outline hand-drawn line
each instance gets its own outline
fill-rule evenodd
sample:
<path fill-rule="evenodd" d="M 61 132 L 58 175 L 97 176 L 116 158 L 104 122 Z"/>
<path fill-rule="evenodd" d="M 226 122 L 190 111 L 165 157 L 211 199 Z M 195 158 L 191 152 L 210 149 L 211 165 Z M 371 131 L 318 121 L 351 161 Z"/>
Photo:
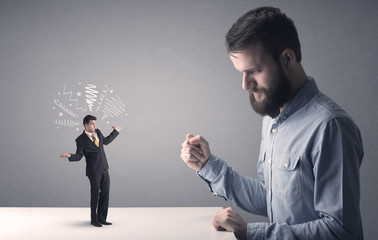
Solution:
<path fill-rule="evenodd" d="M 81 110 L 81 112 L 83 112 L 83 108 L 81 106 L 79 109 L 78 104 L 78 99 L 74 99 L 70 98 L 72 97 L 72 91 L 68 92 L 66 92 L 66 85 L 64 85 L 63 93 L 64 95 L 68 95 L 69 93 L 69 101 L 71 101 L 75 102 L 75 109 L 77 110 Z"/>
<path fill-rule="evenodd" d="M 123 113 L 125 112 L 125 105 L 118 96 L 119 95 L 115 94 L 116 98 L 112 97 L 110 98 L 112 99 L 106 98 L 106 103 L 104 106 L 104 111 L 103 109 L 104 116 L 103 114 L 102 120 L 103 120 L 108 117 L 112 117 L 118 116 Z"/>
<path fill-rule="evenodd" d="M 56 105 L 66 112 L 67 113 L 71 115 L 72 117 L 77 118 L 78 118 L 78 114 L 75 113 L 68 109 L 65 105 L 58 101 L 60 100 L 56 99 L 54 101 Z"/>
<path fill-rule="evenodd" d="M 105 97 L 106 97 L 108 90 L 108 86 L 106 85 L 104 85 L 105 88 L 100 95 L 98 105 L 96 109 L 97 113 L 101 108 L 101 106 L 103 102 Z"/>
<path fill-rule="evenodd" d="M 77 122 L 75 122 L 71 120 L 67 119 L 58 119 L 53 122 L 57 125 L 61 126 L 74 127 L 78 125 L 81 125 Z"/>
<path fill-rule="evenodd" d="M 97 95 L 95 94 L 99 93 L 95 90 L 96 86 L 91 84 L 87 84 L 87 86 L 85 87 L 87 95 L 84 95 L 88 98 L 86 98 L 86 102 L 88 105 L 90 111 L 92 112 L 93 103 L 96 101 Z"/>

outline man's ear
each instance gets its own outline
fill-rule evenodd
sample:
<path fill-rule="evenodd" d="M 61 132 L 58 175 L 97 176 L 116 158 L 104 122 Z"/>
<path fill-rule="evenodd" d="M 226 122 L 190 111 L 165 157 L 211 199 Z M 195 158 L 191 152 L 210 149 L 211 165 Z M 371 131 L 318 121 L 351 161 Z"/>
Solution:
<path fill-rule="evenodd" d="M 280 60 L 281 58 L 281 63 L 283 67 L 283 69 L 287 70 L 291 69 L 294 65 L 296 61 L 296 57 L 294 51 L 291 49 L 287 48 L 281 53 Z"/>

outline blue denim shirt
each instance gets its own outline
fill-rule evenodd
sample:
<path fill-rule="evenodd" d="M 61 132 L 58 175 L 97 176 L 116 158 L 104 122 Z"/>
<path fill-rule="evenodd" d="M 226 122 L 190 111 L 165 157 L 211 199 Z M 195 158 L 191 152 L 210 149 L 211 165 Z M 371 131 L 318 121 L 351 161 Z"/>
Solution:
<path fill-rule="evenodd" d="M 284 110 L 274 119 L 264 116 L 262 128 L 262 138 L 257 166 L 259 179 L 256 179 L 239 174 L 218 157 L 212 155 L 204 167 L 197 174 L 208 183 L 213 193 L 235 203 L 241 208 L 252 213 L 268 217 L 271 223 L 248 223 L 247 232 L 248 239 L 322 239 L 363 239 L 363 234 L 359 206 L 360 194 L 359 169 L 363 156 L 363 147 L 359 130 L 351 118 L 337 105 L 329 98 L 319 91 L 314 80 L 311 78 Z"/>

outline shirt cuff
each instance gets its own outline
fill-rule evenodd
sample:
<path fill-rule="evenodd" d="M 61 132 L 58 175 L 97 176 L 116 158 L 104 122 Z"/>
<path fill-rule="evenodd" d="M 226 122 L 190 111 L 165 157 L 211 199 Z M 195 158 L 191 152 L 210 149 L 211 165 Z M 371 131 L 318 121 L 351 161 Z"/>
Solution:
<path fill-rule="evenodd" d="M 263 240 L 265 239 L 264 234 L 265 236 L 265 230 L 267 223 L 264 223 L 261 222 L 257 223 L 248 223 L 247 226 L 247 239 L 259 240 Z"/>
<path fill-rule="evenodd" d="M 202 178 L 205 179 L 210 182 L 214 181 L 219 175 L 221 171 L 222 167 L 222 160 L 220 160 L 217 156 L 213 155 L 211 155 L 209 159 L 202 169 L 196 173 Z"/>

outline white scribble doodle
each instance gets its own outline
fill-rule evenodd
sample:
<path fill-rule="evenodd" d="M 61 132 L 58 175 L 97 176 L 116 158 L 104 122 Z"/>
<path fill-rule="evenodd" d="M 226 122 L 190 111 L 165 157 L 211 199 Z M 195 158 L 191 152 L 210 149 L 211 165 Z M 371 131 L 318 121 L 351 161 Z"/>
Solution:
<path fill-rule="evenodd" d="M 101 108 L 102 104 L 107 94 L 108 90 L 108 86 L 106 85 L 104 85 L 104 89 L 105 88 L 101 93 L 99 97 L 98 105 L 96 109 L 97 113 Z"/>
<path fill-rule="evenodd" d="M 56 121 L 55 119 L 55 124 L 59 126 L 74 127 L 81 124 L 78 124 L 80 123 L 67 119 L 57 119 Z"/>
<path fill-rule="evenodd" d="M 96 102 L 97 95 L 95 94 L 99 93 L 95 90 L 96 86 L 91 84 L 87 84 L 87 86 L 85 87 L 87 95 L 85 95 L 86 97 L 86 102 L 88 105 L 90 111 L 92 112 L 93 103 Z"/>
<path fill-rule="evenodd" d="M 116 98 L 115 97 L 111 97 L 111 99 L 107 98 L 106 99 L 106 103 L 104 106 L 104 111 L 103 109 L 104 116 L 103 114 L 102 120 L 103 120 L 108 117 L 113 117 L 121 115 L 123 113 L 125 113 L 125 105 L 118 96 L 119 95 L 115 94 Z"/>
<path fill-rule="evenodd" d="M 78 99 L 74 99 L 70 98 L 72 97 L 72 91 L 66 92 L 66 85 L 65 85 L 63 90 L 63 94 L 66 95 L 70 94 L 69 95 L 69 101 L 71 102 L 75 102 L 75 109 L 77 110 L 81 110 L 81 112 L 83 112 L 83 108 L 82 107 L 78 107 Z M 69 105 L 72 106 L 72 104 Z"/>
<path fill-rule="evenodd" d="M 63 110 L 70 115 L 75 118 L 78 118 L 78 114 L 75 113 L 68 109 L 65 105 L 58 101 L 60 100 L 56 99 L 54 101 L 56 105 L 62 109 Z"/>
<path fill-rule="evenodd" d="M 72 89 L 70 85 L 63 84 L 63 89 L 56 92 L 51 108 L 54 112 L 54 116 L 51 120 L 51 122 L 56 129 L 63 130 L 63 128 L 70 129 L 74 131 L 80 131 L 81 127 L 80 118 L 84 117 L 84 115 L 93 113 L 101 116 L 96 116 L 103 119 L 107 125 L 111 125 L 113 121 L 119 117 L 123 117 L 127 116 L 125 104 L 117 94 L 112 87 L 105 83 L 98 85 L 94 83 L 82 82 L 77 82 Z"/>

